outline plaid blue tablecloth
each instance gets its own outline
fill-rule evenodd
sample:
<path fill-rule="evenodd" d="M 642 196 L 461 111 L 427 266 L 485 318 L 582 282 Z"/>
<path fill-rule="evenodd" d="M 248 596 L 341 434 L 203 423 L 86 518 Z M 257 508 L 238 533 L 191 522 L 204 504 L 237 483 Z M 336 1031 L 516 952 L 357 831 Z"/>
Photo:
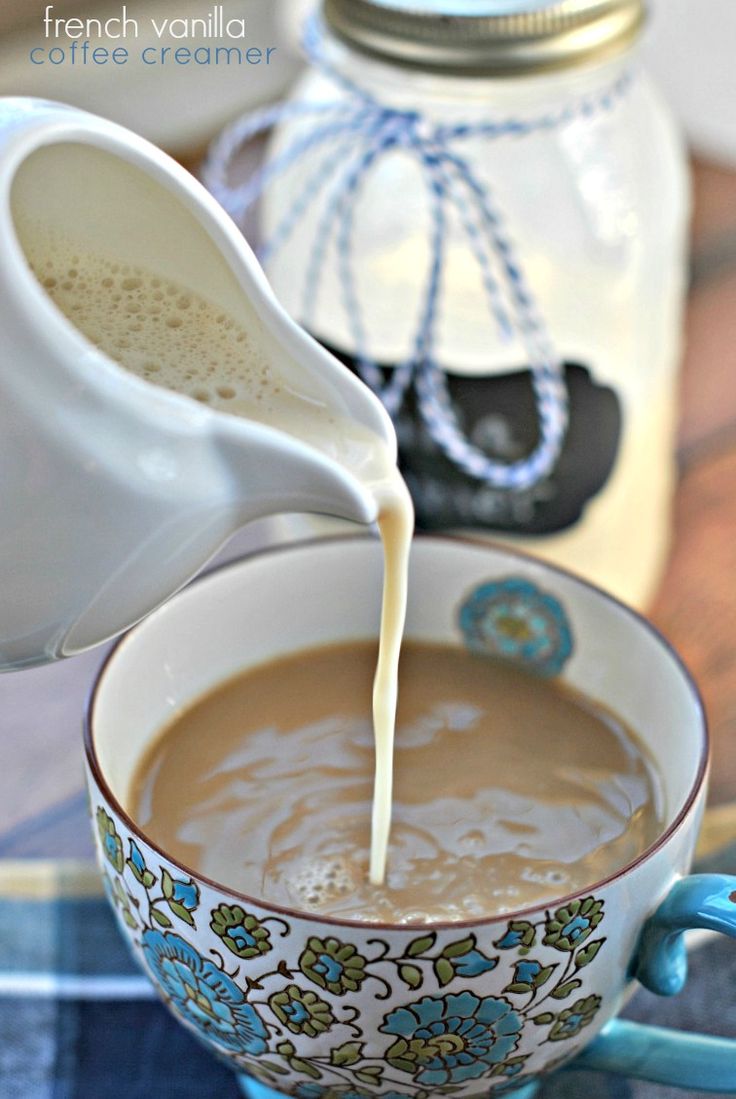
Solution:
<path fill-rule="evenodd" d="M 99 889 L 94 868 L 80 864 L 24 862 L 0 864 L 0 1099 L 238 1099 L 239 1092 L 231 1075 L 170 1018 L 132 961 Z M 635 1019 L 736 1037 L 736 944 L 718 938 L 694 950 L 687 993 L 670 1001 L 640 991 L 626 1013 Z M 549 1081 L 539 1099 L 676 1099 L 685 1093 L 613 1077 L 568 1071 Z M 735 846 L 701 869 L 736 871 Z"/>

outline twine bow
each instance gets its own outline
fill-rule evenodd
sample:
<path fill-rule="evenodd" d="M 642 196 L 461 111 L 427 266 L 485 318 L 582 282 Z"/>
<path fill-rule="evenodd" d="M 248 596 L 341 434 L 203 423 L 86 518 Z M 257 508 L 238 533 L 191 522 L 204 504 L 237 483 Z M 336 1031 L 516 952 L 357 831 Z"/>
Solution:
<path fill-rule="evenodd" d="M 435 124 L 420 111 L 390 108 L 336 69 L 327 57 L 320 25 L 315 18 L 307 23 L 303 42 L 308 59 L 343 93 L 336 101 L 284 103 L 246 115 L 226 129 L 212 146 L 205 170 L 205 183 L 238 224 L 271 182 L 308 155 L 327 147 L 259 254 L 264 263 L 286 244 L 303 215 L 329 185 L 330 191 L 313 240 L 304 281 L 302 319 L 307 328 L 314 313 L 327 247 L 335 235 L 342 297 L 354 344 L 357 370 L 395 419 L 411 386 L 415 389 L 417 410 L 431 438 L 453 464 L 472 478 L 498 489 L 523 491 L 551 474 L 565 441 L 569 413 L 563 366 L 540 315 L 491 190 L 461 153 L 462 143 L 472 138 L 516 138 L 556 128 L 614 107 L 631 83 L 628 73 L 601 94 L 534 118 L 489 120 L 478 123 Z M 467 439 L 458 421 L 445 375 L 434 355 L 450 210 L 455 212 L 481 276 L 487 306 L 502 341 L 518 335 L 528 357 L 539 425 L 538 444 L 525 458 L 509 463 L 493 459 Z M 372 356 L 355 278 L 354 227 L 362 187 L 377 161 L 398 149 L 416 158 L 424 175 L 431 212 L 429 267 L 411 352 L 387 380 Z M 313 122 L 239 187 L 228 184 L 231 166 L 245 144 L 274 125 L 296 118 L 308 118 Z"/>

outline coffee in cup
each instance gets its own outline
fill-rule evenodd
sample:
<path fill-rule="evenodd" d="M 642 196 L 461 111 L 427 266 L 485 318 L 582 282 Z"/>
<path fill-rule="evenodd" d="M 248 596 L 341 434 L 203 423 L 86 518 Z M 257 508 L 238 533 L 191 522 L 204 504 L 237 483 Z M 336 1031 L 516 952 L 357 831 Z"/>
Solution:
<path fill-rule="evenodd" d="M 370 714 L 371 679 L 376 661 L 376 645 L 363 641 L 310 649 L 256 667 L 222 683 L 175 717 L 141 760 L 127 802 L 132 817 L 158 845 L 198 873 L 270 902 L 330 916 L 395 924 L 489 917 L 571 893 L 607 876 L 638 857 L 658 837 L 663 821 L 662 788 L 654 763 L 634 731 L 611 711 L 581 694 L 508 664 L 452 647 L 408 642 L 402 651 L 394 774 L 393 820 L 386 882 L 369 883 L 368 860 L 373 741 Z"/>

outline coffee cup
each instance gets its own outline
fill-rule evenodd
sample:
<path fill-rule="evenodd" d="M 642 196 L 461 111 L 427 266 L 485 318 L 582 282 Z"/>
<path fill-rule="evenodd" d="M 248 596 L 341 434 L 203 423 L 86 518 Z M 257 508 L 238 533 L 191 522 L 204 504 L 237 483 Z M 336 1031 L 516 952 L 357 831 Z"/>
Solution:
<path fill-rule="evenodd" d="M 607 1070 L 674 1086 L 736 1094 L 736 1042 L 636 1024 L 615 1018 L 637 982 L 661 996 L 680 992 L 686 980 L 685 930 L 701 927 L 736 937 L 736 877 L 688 874 L 705 803 L 708 766 L 707 730 L 697 689 L 676 654 L 644 619 L 587 583 L 530 558 L 480 543 L 437 537 L 417 538 L 412 551 L 407 636 L 415 640 L 470 648 L 560 679 L 609 707 L 637 731 L 658 770 L 665 798 L 665 822 L 657 841 L 626 867 L 572 895 L 510 913 L 458 922 L 386 925 L 302 912 L 240 893 L 185 866 L 160 849 L 130 816 L 126 802 L 136 766 L 161 729 L 193 700 L 242 670 L 314 646 L 375 637 L 379 624 L 382 556 L 378 541 L 350 536 L 271 549 L 207 574 L 124 636 L 103 665 L 90 699 L 86 723 L 87 772 L 99 862 L 118 924 L 175 1017 L 233 1067 L 246 1094 L 263 1097 L 264 1088 L 309 1099 L 325 1096 L 410 1097 L 511 1093 L 529 1099 L 544 1075 L 571 1066 Z"/>

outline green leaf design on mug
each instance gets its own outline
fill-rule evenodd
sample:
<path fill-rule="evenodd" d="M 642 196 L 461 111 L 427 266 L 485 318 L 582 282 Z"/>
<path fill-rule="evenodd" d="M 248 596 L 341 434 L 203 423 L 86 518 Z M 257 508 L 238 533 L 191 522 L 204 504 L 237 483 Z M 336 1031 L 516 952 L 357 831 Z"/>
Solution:
<path fill-rule="evenodd" d="M 551 994 L 554 999 L 564 999 L 568 997 L 579 988 L 581 987 L 582 981 L 575 979 L 564 983 L 553 990 Z"/>
<path fill-rule="evenodd" d="M 540 988 L 547 982 L 557 968 L 557 965 L 551 965 L 542 969 L 538 975 L 532 981 L 534 988 Z"/>
<path fill-rule="evenodd" d="M 423 978 L 421 970 L 415 966 L 407 964 L 403 964 L 399 966 L 399 975 L 402 980 L 409 987 L 413 989 L 419 988 L 423 982 Z"/>
<path fill-rule="evenodd" d="M 476 946 L 476 940 L 474 934 L 468 937 L 450 944 L 442 950 L 442 957 L 449 959 L 460 957 L 470 952 Z"/>
<path fill-rule="evenodd" d="M 575 956 L 574 962 L 576 971 L 590 964 L 597 955 L 604 943 L 606 939 L 599 939 L 591 942 L 579 950 Z"/>
<path fill-rule="evenodd" d="M 184 906 L 184 905 L 172 900 L 168 900 L 169 907 L 174 915 L 191 926 L 195 926 L 195 922 L 191 914 Z"/>
<path fill-rule="evenodd" d="M 271 1061 L 259 1061 L 259 1066 L 269 1072 L 284 1075 L 288 1074 L 288 1070 L 283 1066 Z"/>
<path fill-rule="evenodd" d="M 292 1057 L 290 1060 L 290 1067 L 297 1072 L 301 1072 L 317 1080 L 322 1079 L 322 1074 L 319 1069 L 311 1063 L 300 1058 Z"/>
<path fill-rule="evenodd" d="M 112 882 L 108 875 L 105 875 L 112 888 L 114 903 L 120 908 L 125 924 L 132 930 L 138 930 L 138 924 L 133 915 L 130 906 L 130 901 L 122 882 L 117 876 Z"/>
<path fill-rule="evenodd" d="M 296 1052 L 295 1046 L 290 1041 L 286 1040 L 277 1044 L 276 1051 L 288 1064 L 291 1069 L 309 1076 L 313 1079 L 318 1080 L 322 1078 L 322 1073 L 310 1062 L 295 1056 Z"/>
<path fill-rule="evenodd" d="M 348 1067 L 360 1061 L 363 1055 L 364 1043 L 356 1042 L 348 1042 L 330 1051 L 330 1064 L 337 1067 L 343 1066 Z"/>
<path fill-rule="evenodd" d="M 434 963 L 433 968 L 440 987 L 443 987 L 452 981 L 455 975 L 455 970 L 450 960 L 441 956 Z"/>
<path fill-rule="evenodd" d="M 383 1074 L 383 1066 L 366 1066 L 364 1069 L 356 1070 L 355 1075 L 357 1079 L 366 1084 L 374 1085 L 381 1081 Z"/>
<path fill-rule="evenodd" d="M 435 945 L 437 938 L 436 933 L 432 933 L 417 938 L 410 943 L 406 951 L 406 957 L 417 957 L 423 955 Z"/>

